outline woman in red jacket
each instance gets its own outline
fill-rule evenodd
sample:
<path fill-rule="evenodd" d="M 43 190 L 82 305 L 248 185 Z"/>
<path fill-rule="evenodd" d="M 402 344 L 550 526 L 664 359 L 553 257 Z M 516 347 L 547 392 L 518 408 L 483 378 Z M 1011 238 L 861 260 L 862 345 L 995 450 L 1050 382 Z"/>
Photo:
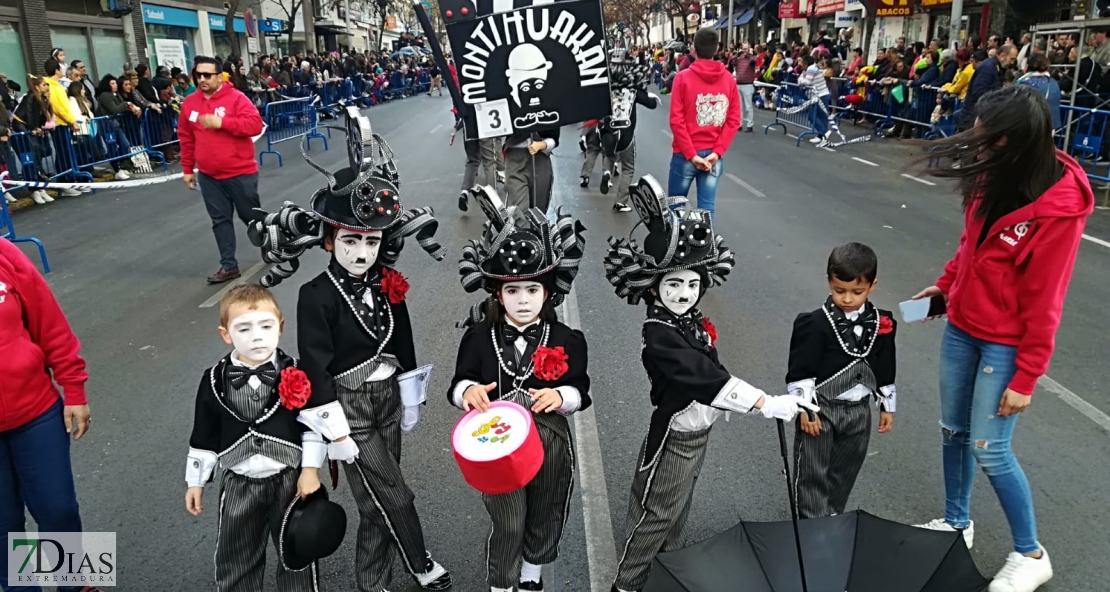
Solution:
<path fill-rule="evenodd" d="M 69 434 L 77 441 L 88 431 L 90 418 L 85 395 L 86 364 L 79 354 L 80 345 L 50 289 L 31 261 L 12 243 L 0 238 L 0 361 L 0 455 L 0 545 L 8 549 L 8 533 L 25 531 L 25 512 L 29 510 L 40 532 L 82 532 L 69 452 Z M 8 590 L 7 562 L 0 560 L 0 588 Z M 95 592 L 97 588 L 61 586 L 59 592 Z M 39 587 L 20 587 L 26 591 L 40 591 Z M 55 384 L 62 386 L 64 398 Z"/>
<path fill-rule="evenodd" d="M 1048 554 L 1038 541 L 1030 486 L 1010 446 L 1018 415 L 1029 406 L 1036 382 L 1047 371 L 1067 289 L 1087 216 L 1093 212 L 1094 199 L 1085 173 L 1073 159 L 1054 148 L 1049 104 L 1041 94 L 1020 84 L 984 95 L 973 130 L 943 141 L 965 165 L 958 169 L 937 170 L 934 175 L 959 179 L 964 198 L 965 224 L 958 249 L 939 280 L 914 298 L 942 296 L 947 300 L 948 324 L 942 341 L 939 367 L 942 410 L 941 420 L 946 501 L 945 517 L 921 526 L 939 530 L 962 530 L 969 548 L 973 534 L 969 511 L 976 462 L 988 477 L 1010 525 L 1015 550 L 990 585 L 990 592 L 1031 592 L 1053 576 Z"/>

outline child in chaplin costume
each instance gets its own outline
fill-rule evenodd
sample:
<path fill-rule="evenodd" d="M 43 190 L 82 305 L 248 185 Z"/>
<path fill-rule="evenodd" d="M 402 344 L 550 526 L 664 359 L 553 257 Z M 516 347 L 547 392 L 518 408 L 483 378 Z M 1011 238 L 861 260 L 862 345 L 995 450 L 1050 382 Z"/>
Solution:
<path fill-rule="evenodd" d="M 632 238 L 611 238 L 605 265 L 607 278 L 630 304 L 647 303 L 647 316 L 642 329 L 642 361 L 651 383 L 650 400 L 655 408 L 632 483 L 625 538 L 612 591 L 639 591 L 647 581 L 651 562 L 657 553 L 677 549 L 682 543 L 683 530 L 713 423 L 726 412 L 745 413 L 758 410 L 764 417 L 790 421 L 801 407 L 816 408 L 795 395 L 772 396 L 730 374 L 718 359 L 716 329 L 696 307 L 708 288 L 722 284 L 734 264 L 733 255 L 713 229 L 708 211 L 671 209 L 685 203 L 685 198 L 668 198 L 656 179 L 645 175 L 630 191 L 631 200 L 648 232 L 642 249 Z"/>
<path fill-rule="evenodd" d="M 219 591 L 262 592 L 267 535 L 272 537 L 282 559 L 277 571 L 277 590 L 284 592 L 318 590 L 316 562 L 291 568 L 285 564 L 280 540 L 286 508 L 296 497 L 327 496 L 318 479 L 318 470 L 323 464 L 328 450 L 323 438 L 297 419 L 329 408 L 325 398 L 314 397 L 307 378 L 296 362 L 277 347 L 284 323 L 277 302 L 266 288 L 255 285 L 240 285 L 227 292 L 220 302 L 220 335 L 234 350 L 204 372 L 198 390 L 186 469 L 186 510 L 195 516 L 201 516 L 203 487 L 211 479 L 217 466 L 225 469 L 221 485 L 214 575 Z M 347 426 L 340 413 L 326 434 L 347 443 Z"/>
<path fill-rule="evenodd" d="M 483 289 L 492 295 L 473 309 L 459 347 L 455 374 L 447 395 L 450 402 L 464 411 L 489 409 L 491 400 L 512 401 L 531 411 L 544 452 L 543 462 L 534 478 L 522 488 L 503 494 L 484 494 L 483 500 L 493 523 L 488 552 L 487 577 L 493 592 L 542 591 L 541 568 L 556 559 L 573 486 L 574 448 L 567 417 L 590 406 L 587 344 L 583 334 L 557 321 L 554 308 L 563 299 L 577 273 L 584 243 L 582 225 L 557 210 L 553 223 L 536 207 L 519 214 L 514 207 L 504 207 L 491 187 L 477 187 L 472 191 L 488 218 L 481 239 L 468 242 L 459 265 L 463 287 L 468 293 Z"/>
<path fill-rule="evenodd" d="M 870 435 L 872 398 L 880 404 L 879 434 L 892 430 L 896 405 L 895 373 L 896 369 L 895 340 L 896 324 L 889 311 L 878 309 L 867 300 L 876 284 L 878 261 L 875 252 L 868 245 L 849 243 L 833 249 L 827 264 L 827 278 L 831 294 L 820 309 L 798 315 L 793 326 L 786 379 L 788 391 L 821 406 L 820 412 L 811 418 L 806 413 L 799 416 L 794 442 L 795 486 L 799 517 L 814 518 L 843 513 L 850 493 L 866 457 Z"/>
<path fill-rule="evenodd" d="M 430 208 L 402 210 L 398 189 L 399 178 L 389 146 L 373 132 L 364 147 L 359 124 L 368 129 L 370 122 L 349 116 L 346 131 L 350 164 L 333 175 L 304 155 L 309 164 L 328 177 L 328 186 L 314 194 L 309 211 L 287 202 L 279 212 L 268 215 L 252 229 L 252 238 L 268 263 L 290 262 L 291 268 L 275 267 L 262 282 L 273 284 L 296 271 L 299 256 L 309 247 L 320 246 L 333 254 L 327 270 L 301 287 L 298 302 L 298 349 L 315 395 L 332 400 L 341 413 L 316 413 L 313 418 L 325 424 L 338 415 L 349 420 L 355 453 L 331 457 L 345 462 L 345 471 L 360 513 L 356 558 L 356 579 L 359 592 L 382 592 L 391 584 L 393 559 L 399 550 L 404 567 L 423 590 L 443 590 L 451 586 L 450 574 L 429 556 L 413 497 L 399 466 L 402 432 L 411 431 L 419 420 L 424 399 L 423 389 L 430 367 L 418 368 L 406 298 L 409 283 L 394 268 L 406 237 L 414 235 L 421 246 L 439 261 L 445 252 L 433 238 L 438 225 Z"/>

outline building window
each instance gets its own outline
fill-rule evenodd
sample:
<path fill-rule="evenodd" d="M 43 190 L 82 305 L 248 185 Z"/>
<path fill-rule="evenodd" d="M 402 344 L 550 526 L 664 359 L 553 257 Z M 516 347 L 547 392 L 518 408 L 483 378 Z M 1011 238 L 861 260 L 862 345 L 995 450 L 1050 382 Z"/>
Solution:
<path fill-rule="evenodd" d="M 5 74 L 8 79 L 17 83 L 24 89 L 28 89 L 27 73 L 21 39 L 16 23 L 0 22 L 0 73 Z"/>
<path fill-rule="evenodd" d="M 128 60 L 124 35 L 122 31 L 93 28 L 91 34 L 97 79 L 110 74 L 119 77 L 124 71 L 124 65 Z M 91 67 L 89 76 L 92 76 Z"/>
<path fill-rule="evenodd" d="M 92 65 L 92 61 L 85 29 L 76 27 L 51 26 L 50 30 L 53 47 L 63 48 L 68 63 L 62 65 L 64 70 L 75 60 L 80 60 L 87 65 Z"/>

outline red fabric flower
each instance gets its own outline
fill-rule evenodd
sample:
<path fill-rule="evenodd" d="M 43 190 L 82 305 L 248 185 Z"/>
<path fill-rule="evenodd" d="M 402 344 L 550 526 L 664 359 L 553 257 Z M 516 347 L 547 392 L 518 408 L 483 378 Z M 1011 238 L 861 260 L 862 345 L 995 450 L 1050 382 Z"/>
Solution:
<path fill-rule="evenodd" d="M 880 315 L 879 320 L 879 324 L 878 335 L 884 335 L 889 333 L 893 331 L 893 322 L 891 318 L 887 316 Z"/>
<path fill-rule="evenodd" d="M 542 380 L 549 381 L 554 381 L 561 377 L 568 371 L 569 367 L 567 363 L 568 358 L 563 346 L 551 348 L 541 346 L 536 349 L 531 358 L 534 366 L 534 375 Z"/>
<path fill-rule="evenodd" d="M 311 385 L 306 373 L 294 366 L 289 366 L 280 372 L 280 381 L 278 387 L 279 397 L 283 405 L 290 410 L 303 408 L 311 396 Z"/>
<path fill-rule="evenodd" d="M 718 334 L 715 325 L 706 317 L 702 317 L 702 324 L 703 328 L 709 336 L 711 341 L 711 345 L 717 343 Z"/>
<path fill-rule="evenodd" d="M 399 272 L 389 268 L 383 268 L 382 274 L 381 285 L 383 293 L 387 296 L 391 304 L 398 304 L 404 301 L 410 285 L 406 278 Z"/>

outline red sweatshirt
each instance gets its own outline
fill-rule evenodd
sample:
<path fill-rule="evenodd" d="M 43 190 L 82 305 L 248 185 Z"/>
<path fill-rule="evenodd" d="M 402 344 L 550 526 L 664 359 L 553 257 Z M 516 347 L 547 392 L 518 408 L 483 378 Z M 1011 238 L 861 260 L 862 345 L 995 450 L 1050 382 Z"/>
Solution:
<path fill-rule="evenodd" d="M 64 387 L 64 405 L 86 405 L 85 386 L 88 376 L 85 370 L 85 362 L 79 354 L 80 345 L 46 282 L 32 263 L 20 249 L 6 239 L 0 239 L 0 361 L 0 432 L 17 428 L 33 420 L 58 402 L 60 395 L 53 381 Z"/>
<path fill-rule="evenodd" d="M 713 150 L 718 156 L 723 157 L 741 124 L 740 101 L 737 84 L 724 65 L 714 60 L 698 59 L 687 69 L 676 74 L 672 87 L 669 118 L 673 139 L 673 152 L 682 154 L 687 160 L 694 159 L 698 150 Z"/>
<path fill-rule="evenodd" d="M 1038 379 L 1047 371 L 1054 347 L 1055 335 L 1061 319 L 1062 309 L 1086 219 L 1094 210 L 1094 198 L 1086 174 L 1072 158 L 1058 151 L 1057 158 L 1064 167 L 1063 177 L 1034 202 L 1003 217 L 994 223 L 982 245 L 975 248 L 986 220 L 975 215 L 978 202 L 970 204 L 965 213 L 965 226 L 958 249 L 936 285 L 949 296 L 948 318 L 955 325 L 978 339 L 1017 347 L 1017 372 L 1008 387 L 1019 393 L 1031 395 Z"/>
<path fill-rule="evenodd" d="M 193 171 L 194 166 L 205 175 L 220 180 L 242 175 L 257 173 L 258 169 L 252 138 L 263 131 L 263 121 L 256 108 L 247 97 L 228 82 L 224 83 L 209 99 L 205 97 L 203 91 L 192 93 L 184 101 L 180 110 L 178 133 L 182 168 L 187 174 Z M 222 128 L 206 129 L 199 123 L 199 115 L 214 114 L 222 117 Z"/>

